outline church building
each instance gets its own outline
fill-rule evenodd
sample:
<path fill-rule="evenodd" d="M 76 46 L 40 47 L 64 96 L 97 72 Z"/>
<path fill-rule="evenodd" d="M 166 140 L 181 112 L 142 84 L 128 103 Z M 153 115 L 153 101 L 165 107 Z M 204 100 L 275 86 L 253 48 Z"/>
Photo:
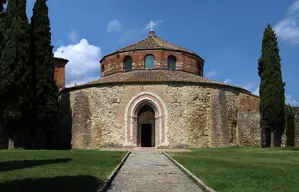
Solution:
<path fill-rule="evenodd" d="M 151 30 L 145 39 L 117 50 L 103 57 L 100 62 L 101 78 L 85 84 L 67 88 L 64 87 L 64 70 L 67 60 L 56 58 L 56 65 L 55 78 L 61 89 L 60 102 L 61 110 L 59 116 L 58 134 L 57 143 L 62 146 L 66 145 L 66 138 L 69 138 L 69 144 L 71 148 L 80 149 L 86 149 L 136 147 L 176 148 L 215 147 L 242 145 L 260 146 L 259 111 L 259 97 L 254 95 L 249 91 L 242 88 L 215 81 L 204 77 L 204 59 L 193 51 L 174 45 L 160 38 Z"/>

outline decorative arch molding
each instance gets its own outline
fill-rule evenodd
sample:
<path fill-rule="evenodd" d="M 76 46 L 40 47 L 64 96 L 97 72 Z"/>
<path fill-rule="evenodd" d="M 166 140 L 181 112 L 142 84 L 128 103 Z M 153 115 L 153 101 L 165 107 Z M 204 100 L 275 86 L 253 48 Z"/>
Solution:
<path fill-rule="evenodd" d="M 155 113 L 155 147 L 164 146 L 168 146 L 167 135 L 168 130 L 167 126 L 167 122 L 168 114 L 166 106 L 162 99 L 157 95 L 151 92 L 141 92 L 131 98 L 126 107 L 124 120 L 125 122 L 125 139 L 124 146 L 130 146 L 137 147 L 137 123 L 138 113 L 141 108 L 145 105 L 149 105 L 153 109 Z"/>

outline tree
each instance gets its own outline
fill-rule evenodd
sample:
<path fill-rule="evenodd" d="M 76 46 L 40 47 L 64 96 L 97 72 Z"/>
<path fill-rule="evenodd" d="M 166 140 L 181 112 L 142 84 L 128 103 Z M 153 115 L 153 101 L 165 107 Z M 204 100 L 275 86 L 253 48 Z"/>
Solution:
<path fill-rule="evenodd" d="M 279 51 L 276 34 L 272 29 L 270 24 L 265 28 L 262 44 L 262 54 L 258 62 L 258 73 L 261 79 L 260 86 L 260 104 L 261 126 L 262 131 L 261 138 L 261 147 L 271 147 L 271 135 L 275 147 L 281 147 L 281 137 L 283 133 L 284 129 L 284 116 L 285 96 L 284 83 L 282 79 L 281 67 L 280 60 Z"/>
<path fill-rule="evenodd" d="M 290 105 L 286 105 L 285 108 L 285 120 L 286 126 L 285 124 L 286 130 L 286 146 L 293 147 L 295 146 L 295 117 L 293 113 L 292 108 Z"/>
<path fill-rule="evenodd" d="M 1 59 L 1 55 L 4 43 L 4 35 L 3 33 L 5 28 L 4 27 L 4 13 L 5 15 L 3 4 L 5 3 L 1 0 L 0 1 L 0 57 Z"/>
<path fill-rule="evenodd" d="M 45 0 L 36 0 L 33 10 L 33 15 L 31 19 L 31 52 L 33 75 L 33 79 L 32 83 L 33 87 L 34 108 L 36 121 L 36 126 L 34 126 L 33 134 L 40 133 L 44 133 L 52 128 L 56 120 L 57 115 L 58 111 L 58 98 L 59 90 L 57 85 L 54 79 L 54 65 L 53 46 L 51 46 L 51 34 L 50 21 L 48 15 L 48 7 Z"/>
<path fill-rule="evenodd" d="M 1 57 L 0 64 L 0 98 L 2 101 L 1 110 L 3 116 L 5 127 L 13 140 L 19 140 L 15 136 L 18 131 L 22 131 L 28 128 L 30 112 L 30 82 L 31 72 L 29 64 L 29 50 L 30 28 L 26 13 L 26 0 L 11 0 L 8 2 L 6 14 L 7 18 L 5 24 L 4 38 L 5 44 Z"/>
<path fill-rule="evenodd" d="M 5 44 L 4 39 L 4 31 L 5 27 L 4 23 L 5 19 L 5 11 L 3 5 L 5 2 L 1 0 L 0 1 L 0 59 L 1 57 L 3 48 Z M 2 124 L 2 113 L 1 111 L 2 107 L 1 107 L 3 104 L 2 105 L 2 100 L 0 100 L 0 148 L 1 149 L 7 148 L 7 135 Z M 1 78 L 0 80 L 1 82 Z"/>

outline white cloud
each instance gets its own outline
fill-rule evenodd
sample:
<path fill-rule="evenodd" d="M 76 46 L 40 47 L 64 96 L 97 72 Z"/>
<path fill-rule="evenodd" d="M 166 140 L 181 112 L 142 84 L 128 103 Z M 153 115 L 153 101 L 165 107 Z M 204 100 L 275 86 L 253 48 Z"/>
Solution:
<path fill-rule="evenodd" d="M 229 78 L 228 78 L 224 80 L 224 83 L 227 84 L 231 84 L 232 82 L 233 81 Z"/>
<path fill-rule="evenodd" d="M 69 61 L 66 66 L 66 83 L 67 87 L 75 84 L 76 83 L 77 85 L 99 78 L 100 72 L 100 66 L 99 61 L 101 58 L 101 48 L 93 45 L 90 45 L 86 39 L 81 39 L 79 43 L 73 45 L 63 46 L 59 47 L 54 53 L 54 56 L 57 57 L 68 59 Z"/>
<path fill-rule="evenodd" d="M 274 30 L 279 38 L 280 38 L 285 41 L 287 41 L 291 43 L 299 44 L 299 0 L 297 0 L 290 6 L 289 6 L 287 15 L 286 16 L 286 17 L 277 24 L 274 26 Z"/>
<path fill-rule="evenodd" d="M 119 21 L 116 19 L 112 20 L 109 22 L 107 29 L 107 32 L 120 32 L 121 30 L 122 25 L 121 25 L 120 21 Z"/>
<path fill-rule="evenodd" d="M 296 100 L 292 98 L 292 96 L 288 94 L 285 94 L 286 103 L 291 105 L 292 106 L 298 106 L 299 105 L 299 101 Z"/>
<path fill-rule="evenodd" d="M 212 71 L 208 72 L 206 76 L 209 78 L 210 78 L 216 75 L 218 73 L 214 70 L 210 70 Z"/>
<path fill-rule="evenodd" d="M 153 28 L 157 27 L 163 23 L 163 20 L 157 20 L 159 21 L 154 22 L 156 21 L 152 21 L 147 24 L 144 29 L 145 30 L 150 30 L 152 25 Z"/>
<path fill-rule="evenodd" d="M 75 42 L 77 41 L 78 37 L 78 33 L 74 30 L 70 31 L 72 32 L 67 33 L 67 35 L 70 41 Z"/>
<path fill-rule="evenodd" d="M 299 11 L 299 0 L 295 0 L 295 1 L 291 6 L 290 4 L 288 14 L 291 15 L 298 13 L 296 12 Z"/>
<path fill-rule="evenodd" d="M 241 85 L 241 87 L 247 90 L 248 90 L 252 91 L 255 87 L 256 89 L 256 83 L 253 83 L 251 82 L 244 85 Z"/>
<path fill-rule="evenodd" d="M 259 96 L 259 86 L 257 86 L 256 89 L 255 88 L 252 92 L 252 94 Z"/>

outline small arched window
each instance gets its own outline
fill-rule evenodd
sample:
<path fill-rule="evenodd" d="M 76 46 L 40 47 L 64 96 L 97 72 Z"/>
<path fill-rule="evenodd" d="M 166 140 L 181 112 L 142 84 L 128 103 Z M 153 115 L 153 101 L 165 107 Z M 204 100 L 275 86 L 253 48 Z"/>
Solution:
<path fill-rule="evenodd" d="M 202 76 L 202 66 L 199 62 L 198 65 L 198 74 Z"/>
<path fill-rule="evenodd" d="M 102 64 L 101 68 L 101 72 L 104 72 L 105 68 L 104 64 Z"/>
<path fill-rule="evenodd" d="M 123 68 L 124 70 L 128 70 L 132 69 L 132 58 L 130 56 L 126 56 L 123 61 Z"/>
<path fill-rule="evenodd" d="M 147 55 L 144 60 L 144 68 L 147 69 L 153 69 L 154 67 L 154 56 L 152 55 Z"/>
<path fill-rule="evenodd" d="M 171 55 L 171 56 L 168 57 L 168 69 L 176 69 L 176 58 L 175 57 Z"/>

